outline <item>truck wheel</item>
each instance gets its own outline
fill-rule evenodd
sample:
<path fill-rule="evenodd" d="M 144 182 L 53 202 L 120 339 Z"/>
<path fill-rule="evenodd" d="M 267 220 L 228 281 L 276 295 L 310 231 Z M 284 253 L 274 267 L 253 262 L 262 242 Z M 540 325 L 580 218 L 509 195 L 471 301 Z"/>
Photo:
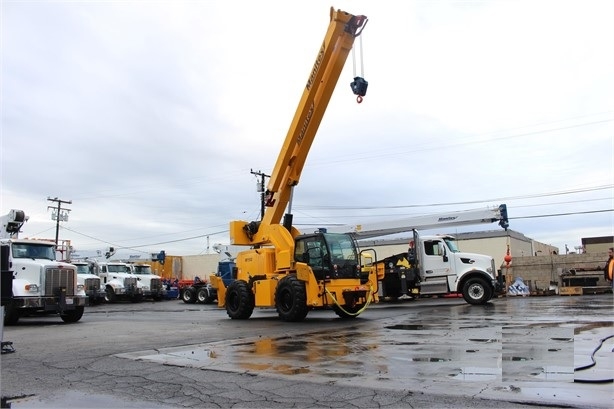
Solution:
<path fill-rule="evenodd" d="M 465 284 L 462 291 L 463 297 L 467 303 L 474 305 L 482 305 L 487 303 L 492 297 L 492 289 L 484 279 L 476 277 L 468 279 Z"/>
<path fill-rule="evenodd" d="M 294 322 L 302 321 L 306 316 L 308 312 L 306 301 L 306 293 L 305 282 L 298 280 L 294 275 L 288 275 L 279 281 L 275 295 L 275 303 L 278 314 L 283 321 Z"/>
<path fill-rule="evenodd" d="M 19 320 L 20 316 L 16 308 L 11 305 L 6 305 L 4 309 L 4 314 L 3 321 L 4 325 L 13 325 L 17 324 L 18 320 Z"/>
<path fill-rule="evenodd" d="M 248 285 L 245 281 L 237 280 L 231 283 L 227 288 L 225 302 L 227 314 L 232 319 L 247 319 L 252 315 L 255 304 L 254 296 Z"/>
<path fill-rule="evenodd" d="M 195 289 L 191 287 L 188 287 L 183 290 L 181 295 L 182 299 L 185 303 L 191 304 L 196 303 L 197 297 Z"/>
<path fill-rule="evenodd" d="M 84 312 L 84 308 L 85 307 L 81 306 L 80 307 L 76 307 L 75 310 L 67 311 L 63 313 L 60 314 L 61 319 L 66 323 L 73 323 L 78 322 L 82 317 Z"/>
<path fill-rule="evenodd" d="M 109 303 L 113 303 L 117 301 L 117 297 L 112 287 L 108 286 L 110 287 L 106 287 L 105 297 L 105 301 Z"/>
<path fill-rule="evenodd" d="M 211 298 L 209 289 L 207 287 L 203 287 L 198 290 L 197 297 L 197 301 L 200 303 L 206 304 L 210 302 L 210 298 Z"/>

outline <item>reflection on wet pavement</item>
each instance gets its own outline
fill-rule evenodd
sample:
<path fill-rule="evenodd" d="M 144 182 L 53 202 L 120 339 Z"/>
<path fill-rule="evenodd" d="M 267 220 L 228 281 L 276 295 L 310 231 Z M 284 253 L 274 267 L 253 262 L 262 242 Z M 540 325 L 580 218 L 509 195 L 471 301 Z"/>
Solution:
<path fill-rule="evenodd" d="M 493 391 L 504 391 L 526 394 L 537 394 L 536 398 L 564 396 L 568 399 L 607 399 L 608 390 L 601 390 L 602 395 L 586 392 L 567 395 L 567 391 L 577 389 L 576 377 L 595 382 L 611 379 L 614 366 L 612 361 L 614 337 L 605 341 L 608 345 L 593 353 L 598 341 L 613 334 L 611 321 L 596 316 L 593 322 L 579 321 L 574 325 L 547 317 L 543 320 L 510 319 L 510 314 L 498 305 L 499 311 L 493 310 L 493 315 L 500 315 L 499 320 L 485 319 L 478 320 L 461 312 L 448 310 L 437 320 L 428 323 L 414 324 L 414 317 L 403 316 L 378 323 L 378 328 L 357 325 L 348 329 L 313 331 L 282 337 L 255 337 L 232 342 L 219 342 L 118 355 L 120 357 L 171 365 L 275 376 L 289 376 L 316 382 L 344 380 L 393 385 L 421 384 L 447 392 L 450 382 L 459 382 L 459 389 L 482 391 L 488 386 Z M 580 366 L 588 366 L 579 375 L 575 369 Z"/>

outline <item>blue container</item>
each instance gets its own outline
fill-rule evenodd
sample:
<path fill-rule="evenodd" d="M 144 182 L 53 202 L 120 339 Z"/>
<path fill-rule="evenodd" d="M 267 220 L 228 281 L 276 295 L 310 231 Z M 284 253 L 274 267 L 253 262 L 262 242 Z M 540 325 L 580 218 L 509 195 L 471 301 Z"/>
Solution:
<path fill-rule="evenodd" d="M 177 287 L 172 287 L 166 291 L 166 299 L 175 299 L 179 298 L 179 291 Z"/>

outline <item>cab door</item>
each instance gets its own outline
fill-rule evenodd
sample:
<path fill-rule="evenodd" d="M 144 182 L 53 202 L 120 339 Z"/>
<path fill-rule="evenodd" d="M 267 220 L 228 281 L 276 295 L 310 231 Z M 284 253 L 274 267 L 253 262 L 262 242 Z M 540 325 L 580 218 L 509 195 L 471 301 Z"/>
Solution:
<path fill-rule="evenodd" d="M 432 277 L 441 277 L 449 275 L 452 270 L 450 258 L 447 253 L 447 249 L 444 242 L 438 239 L 431 239 L 423 241 L 423 269 L 425 277 L 428 279 Z"/>

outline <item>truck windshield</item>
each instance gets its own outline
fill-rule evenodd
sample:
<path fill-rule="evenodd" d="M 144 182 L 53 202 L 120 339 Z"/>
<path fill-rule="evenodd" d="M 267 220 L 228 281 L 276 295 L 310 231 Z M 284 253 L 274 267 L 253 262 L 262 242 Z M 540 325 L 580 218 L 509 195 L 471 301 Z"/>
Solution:
<path fill-rule="evenodd" d="M 335 264 L 339 264 L 343 265 L 348 263 L 357 265 L 358 262 L 356 246 L 350 235 L 344 234 L 323 233 L 329 249 L 332 263 Z"/>
<path fill-rule="evenodd" d="M 130 273 L 131 271 L 129 267 L 124 265 L 108 265 L 107 267 L 109 272 L 122 273 Z"/>
<path fill-rule="evenodd" d="M 32 243 L 13 243 L 12 246 L 13 257 L 16 258 L 45 259 L 51 260 L 55 260 L 55 247 L 52 245 Z"/>
<path fill-rule="evenodd" d="M 77 274 L 88 274 L 90 273 L 89 268 L 89 266 L 85 264 L 86 265 L 79 264 L 75 264 L 77 268 Z"/>
<path fill-rule="evenodd" d="M 444 240 L 447 246 L 451 252 L 455 253 L 459 252 L 459 250 L 457 246 L 457 244 L 454 238 L 448 237 L 446 238 L 444 238 Z"/>
<path fill-rule="evenodd" d="M 133 266 L 134 270 L 134 273 L 140 275 L 152 275 L 151 267 L 149 266 L 135 265 Z"/>

